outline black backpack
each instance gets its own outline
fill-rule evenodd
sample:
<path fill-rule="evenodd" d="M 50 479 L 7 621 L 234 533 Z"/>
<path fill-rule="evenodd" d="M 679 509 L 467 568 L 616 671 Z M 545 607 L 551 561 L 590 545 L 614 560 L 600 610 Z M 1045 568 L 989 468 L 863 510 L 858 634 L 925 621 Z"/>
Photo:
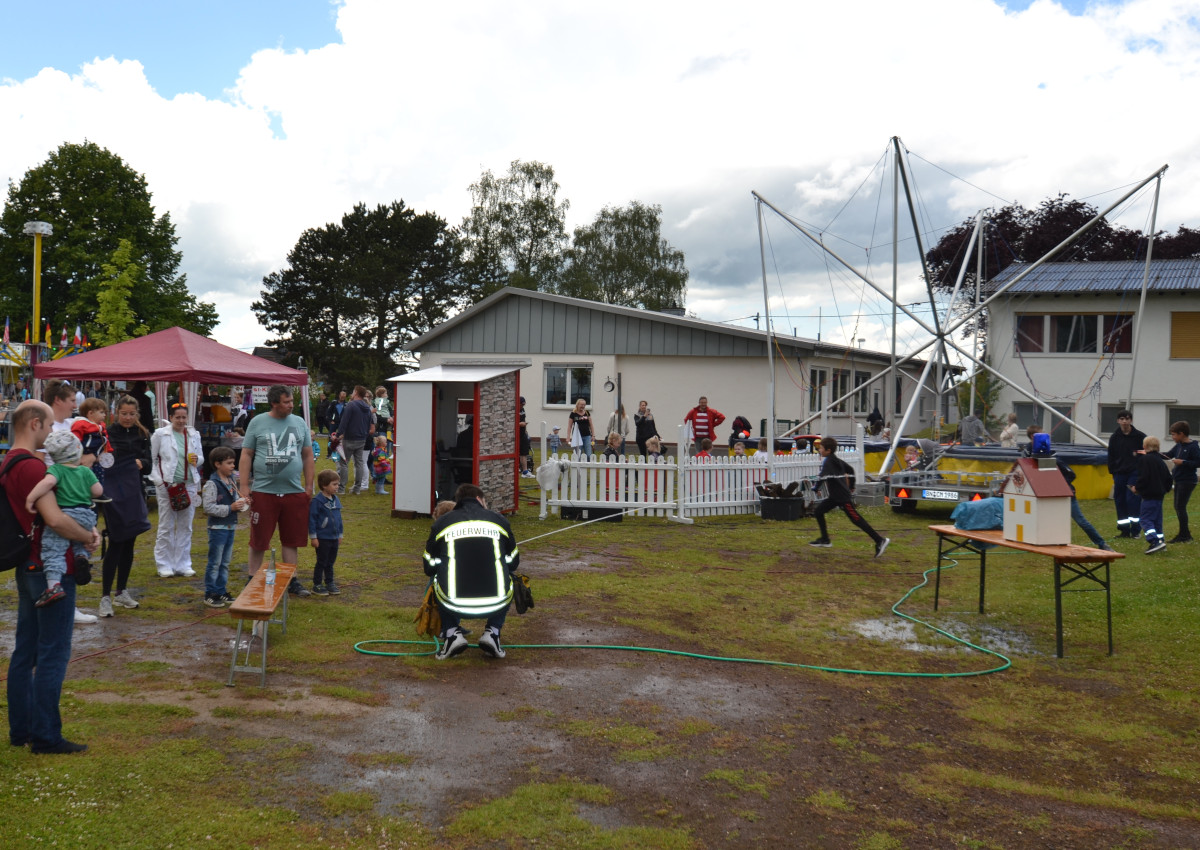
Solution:
<path fill-rule="evenodd" d="M 4 487 L 4 481 L 11 469 L 26 459 L 41 460 L 34 455 L 23 453 L 7 458 L 0 467 L 0 572 L 11 570 L 29 564 L 32 546 L 32 536 L 26 533 L 11 505 Z"/>

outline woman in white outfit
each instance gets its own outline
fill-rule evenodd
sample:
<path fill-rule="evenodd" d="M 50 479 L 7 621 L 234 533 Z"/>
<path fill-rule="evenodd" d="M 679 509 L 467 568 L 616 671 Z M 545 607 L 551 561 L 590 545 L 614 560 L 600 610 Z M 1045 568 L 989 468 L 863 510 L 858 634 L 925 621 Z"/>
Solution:
<path fill-rule="evenodd" d="M 175 404 L 171 407 L 169 424 L 155 431 L 151 437 L 151 457 L 150 478 L 156 489 L 158 520 L 155 559 L 158 575 L 165 578 L 175 575 L 189 577 L 196 574 L 191 567 L 192 526 L 194 514 L 199 501 L 200 476 L 198 466 L 202 450 L 199 433 L 187 428 L 188 408 L 183 404 Z M 176 511 L 171 509 L 167 486 L 179 482 L 185 483 L 191 503 L 185 510 Z"/>

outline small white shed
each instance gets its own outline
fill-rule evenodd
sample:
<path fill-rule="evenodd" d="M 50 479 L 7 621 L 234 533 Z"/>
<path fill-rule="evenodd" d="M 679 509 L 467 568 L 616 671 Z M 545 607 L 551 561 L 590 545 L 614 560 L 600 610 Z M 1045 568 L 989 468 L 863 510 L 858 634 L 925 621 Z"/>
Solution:
<path fill-rule="evenodd" d="M 1038 545 L 1065 545 L 1071 543 L 1070 486 L 1059 470 L 1053 457 L 1018 458 L 1001 489 L 1004 506 L 1003 513 L 1004 539 Z"/>
<path fill-rule="evenodd" d="M 437 501 L 451 498 L 459 483 L 475 483 L 483 489 L 491 509 L 506 514 L 517 510 L 519 487 L 519 454 L 520 364 L 509 363 L 492 365 L 440 365 L 388 379 L 393 383 L 396 432 L 393 478 L 393 515 L 430 514 Z"/>

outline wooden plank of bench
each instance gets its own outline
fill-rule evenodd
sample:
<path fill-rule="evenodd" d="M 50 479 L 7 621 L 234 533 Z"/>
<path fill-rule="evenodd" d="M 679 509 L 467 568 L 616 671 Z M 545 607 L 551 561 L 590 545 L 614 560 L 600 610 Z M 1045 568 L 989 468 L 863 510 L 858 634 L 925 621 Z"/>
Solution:
<path fill-rule="evenodd" d="M 280 623 L 286 634 L 287 588 L 297 569 L 296 565 L 277 562 L 275 584 L 270 586 L 265 583 L 266 568 L 262 567 L 250 580 L 229 609 L 229 613 L 239 622 L 234 642 L 228 686 L 233 687 L 235 672 L 259 672 L 260 684 L 265 685 L 269 623 Z M 244 625 L 247 620 L 263 623 L 261 634 L 261 656 L 257 665 L 249 664 L 254 634 L 253 629 L 246 644 L 244 664 L 238 664 L 238 656 Z M 279 619 L 274 616 L 282 601 L 284 611 Z"/>

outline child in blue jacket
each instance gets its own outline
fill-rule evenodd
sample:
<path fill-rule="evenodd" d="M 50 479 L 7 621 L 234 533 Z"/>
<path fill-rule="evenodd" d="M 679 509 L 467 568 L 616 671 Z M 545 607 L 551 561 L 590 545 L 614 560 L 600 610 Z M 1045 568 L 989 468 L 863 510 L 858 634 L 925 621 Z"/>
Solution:
<path fill-rule="evenodd" d="M 309 534 L 310 542 L 316 553 L 316 565 L 314 569 L 313 594 L 319 596 L 336 595 L 341 592 L 334 578 L 334 567 L 344 530 L 341 504 L 338 494 L 340 479 L 336 471 L 327 469 L 320 472 L 317 481 L 319 492 L 310 502 L 309 517 Z"/>

